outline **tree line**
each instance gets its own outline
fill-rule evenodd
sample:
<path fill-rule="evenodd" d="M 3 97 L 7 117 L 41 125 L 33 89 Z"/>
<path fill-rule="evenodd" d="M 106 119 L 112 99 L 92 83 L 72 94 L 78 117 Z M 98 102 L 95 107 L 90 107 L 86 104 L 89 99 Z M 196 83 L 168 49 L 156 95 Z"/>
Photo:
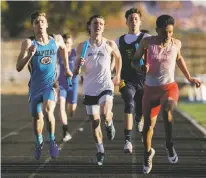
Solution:
<path fill-rule="evenodd" d="M 109 15 L 114 15 L 118 13 L 122 8 L 124 2 L 114 1 L 115 2 L 109 1 L 65 1 L 1 1 L 1 13 L 2 11 L 1 20 L 1 28 L 2 32 L 7 32 L 10 37 L 18 37 L 21 33 L 31 31 L 30 14 L 35 11 L 38 10 L 46 12 L 47 14 L 49 25 L 49 33 L 57 33 L 55 32 L 62 33 L 68 31 L 74 35 L 77 35 L 80 31 L 85 31 L 86 27 L 86 22 L 88 21 L 89 17 L 95 14 L 100 14 L 105 17 Z"/>

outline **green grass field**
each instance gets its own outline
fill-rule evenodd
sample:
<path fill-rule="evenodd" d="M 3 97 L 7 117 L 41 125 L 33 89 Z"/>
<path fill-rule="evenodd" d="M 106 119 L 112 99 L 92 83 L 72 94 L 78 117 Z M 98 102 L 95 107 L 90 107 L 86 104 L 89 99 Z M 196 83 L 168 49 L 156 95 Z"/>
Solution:
<path fill-rule="evenodd" d="M 202 125 L 206 128 L 206 104 L 198 103 L 189 103 L 179 102 L 178 104 L 178 108 L 186 113 L 196 120 L 196 121 Z"/>

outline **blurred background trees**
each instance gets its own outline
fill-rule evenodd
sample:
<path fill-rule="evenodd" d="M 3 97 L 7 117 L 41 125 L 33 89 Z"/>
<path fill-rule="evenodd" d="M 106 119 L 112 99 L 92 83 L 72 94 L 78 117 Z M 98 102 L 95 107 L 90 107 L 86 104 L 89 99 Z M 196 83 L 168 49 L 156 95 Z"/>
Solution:
<path fill-rule="evenodd" d="M 49 26 L 48 33 L 58 33 L 71 32 L 74 37 L 80 32 L 85 32 L 86 23 L 91 15 L 98 14 L 103 15 L 106 19 L 106 29 L 118 31 L 127 31 L 125 21 L 124 15 L 127 10 L 132 7 L 136 7 L 142 11 L 143 15 L 142 24 L 141 28 L 148 29 L 151 33 L 155 33 L 155 25 L 156 17 L 165 13 L 173 16 L 176 21 L 176 32 L 187 31 L 191 33 L 197 33 L 206 32 L 206 6 L 197 5 L 191 1 L 135 1 L 99 1 L 33 1 L 1 1 L 1 30 L 3 38 L 19 38 L 26 37 L 31 34 L 30 14 L 36 10 L 40 10 L 46 12 L 48 16 Z"/>
<path fill-rule="evenodd" d="M 34 11 L 41 10 L 47 13 L 49 25 L 49 33 L 53 33 L 55 32 L 62 33 L 66 31 L 69 31 L 75 36 L 78 32 L 85 31 L 86 27 L 86 22 L 88 21 L 89 17 L 95 14 L 100 14 L 105 17 L 109 15 L 114 15 L 118 13 L 122 7 L 123 2 L 116 2 L 118 1 L 113 2 L 97 1 L 17 1 L 19 2 L 11 1 L 2 1 L 2 7 L 1 5 L 2 15 L 2 32 L 4 35 L 7 31 L 7 36 L 12 37 L 22 36 L 22 31 L 24 34 L 31 31 L 30 14 Z"/>

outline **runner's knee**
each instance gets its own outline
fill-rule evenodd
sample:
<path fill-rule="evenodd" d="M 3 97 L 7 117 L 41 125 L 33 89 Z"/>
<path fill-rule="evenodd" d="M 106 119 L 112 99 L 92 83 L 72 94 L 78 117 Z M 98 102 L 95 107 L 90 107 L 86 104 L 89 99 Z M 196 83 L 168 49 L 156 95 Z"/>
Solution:
<path fill-rule="evenodd" d="M 108 120 L 108 117 L 109 119 L 113 117 L 113 112 L 109 111 L 106 112 L 101 114 L 101 118 L 104 120 Z"/>
<path fill-rule="evenodd" d="M 170 111 L 174 110 L 174 109 L 176 105 L 175 101 L 171 100 L 169 100 L 163 103 L 163 111 L 169 112 Z"/>
<path fill-rule="evenodd" d="M 124 112 L 127 113 L 133 113 L 134 111 L 134 102 L 130 101 L 126 102 L 125 101 L 125 105 Z"/>
<path fill-rule="evenodd" d="M 48 115 L 49 114 L 53 114 L 55 106 L 56 105 L 51 102 L 47 103 L 44 103 L 43 105 L 43 109 L 44 113 Z"/>
<path fill-rule="evenodd" d="M 99 127 L 101 121 L 99 120 L 101 119 L 94 119 L 96 120 L 92 120 L 92 127 L 94 130 Z"/>
<path fill-rule="evenodd" d="M 33 120 L 36 121 L 41 121 L 39 120 L 43 119 L 43 113 L 41 112 L 37 113 L 36 113 L 34 117 L 33 115 Z"/>

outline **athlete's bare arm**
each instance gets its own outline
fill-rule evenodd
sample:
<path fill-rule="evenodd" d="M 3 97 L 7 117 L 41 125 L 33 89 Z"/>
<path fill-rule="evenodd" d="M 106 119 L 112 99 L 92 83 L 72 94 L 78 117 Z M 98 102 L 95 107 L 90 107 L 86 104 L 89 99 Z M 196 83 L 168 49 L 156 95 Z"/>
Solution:
<path fill-rule="evenodd" d="M 76 55 L 75 63 L 74 74 L 77 75 L 81 73 L 81 68 L 79 66 L 81 63 L 83 65 L 84 62 L 81 58 L 81 53 L 83 49 L 83 45 L 84 43 L 85 42 L 81 43 L 77 46 Z"/>
<path fill-rule="evenodd" d="M 122 67 L 122 60 L 120 52 L 116 44 L 113 40 L 109 40 L 107 41 L 109 45 L 111 48 L 111 52 L 115 59 L 115 68 L 116 74 L 114 78 L 113 79 L 114 84 L 117 84 L 115 85 L 119 84 L 120 80 L 120 76 Z"/>
<path fill-rule="evenodd" d="M 144 54 L 144 49 L 147 48 L 148 48 L 148 38 L 145 38 L 141 40 L 139 44 L 139 46 L 134 55 L 133 59 L 131 63 L 132 68 L 133 68 L 138 71 L 141 71 L 140 65 L 138 64 L 140 64 L 140 60 L 141 60 Z"/>
<path fill-rule="evenodd" d="M 112 53 L 111 58 L 111 64 L 110 69 L 112 73 L 115 67 L 115 59 Z"/>
<path fill-rule="evenodd" d="M 200 87 L 201 83 L 199 80 L 192 77 L 191 77 L 186 65 L 186 64 L 181 54 L 181 42 L 179 40 L 176 42 L 180 43 L 177 45 L 180 46 L 179 49 L 177 56 L 176 62 L 178 66 L 186 78 L 191 84 L 195 84 L 197 88 Z"/>
<path fill-rule="evenodd" d="M 68 52 L 65 44 L 63 39 L 61 35 L 57 34 L 59 35 L 55 35 L 54 38 L 59 48 L 60 52 L 61 55 L 64 63 L 65 71 L 65 75 L 70 77 L 73 76 L 72 72 L 70 70 L 68 60 Z"/>
<path fill-rule="evenodd" d="M 19 53 L 16 65 L 16 70 L 19 72 L 23 70 L 26 65 L 28 65 L 28 64 L 30 61 L 32 57 L 35 53 L 36 51 L 36 47 L 35 45 L 31 45 L 32 43 L 30 39 L 26 39 L 26 40 L 22 42 L 20 53 Z"/>
<path fill-rule="evenodd" d="M 115 42 L 111 40 L 108 40 L 108 42 L 110 46 L 112 49 L 112 54 L 115 59 L 115 64 L 116 74 L 120 76 L 121 71 L 122 67 L 122 60 L 120 52 Z"/>

